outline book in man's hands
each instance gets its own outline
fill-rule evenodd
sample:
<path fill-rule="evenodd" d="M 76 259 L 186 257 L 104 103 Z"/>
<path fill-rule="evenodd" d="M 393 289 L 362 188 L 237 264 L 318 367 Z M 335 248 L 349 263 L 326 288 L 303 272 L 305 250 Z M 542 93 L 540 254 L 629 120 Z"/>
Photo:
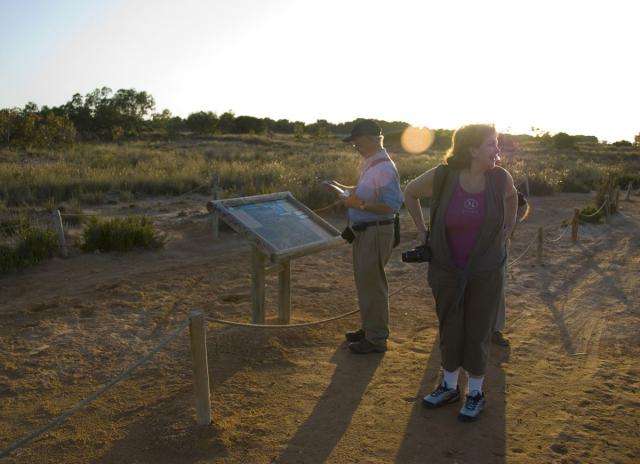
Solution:
<path fill-rule="evenodd" d="M 323 184 L 329 187 L 339 195 L 340 197 L 345 198 L 349 197 L 351 191 L 343 189 L 331 181 L 323 181 Z"/>

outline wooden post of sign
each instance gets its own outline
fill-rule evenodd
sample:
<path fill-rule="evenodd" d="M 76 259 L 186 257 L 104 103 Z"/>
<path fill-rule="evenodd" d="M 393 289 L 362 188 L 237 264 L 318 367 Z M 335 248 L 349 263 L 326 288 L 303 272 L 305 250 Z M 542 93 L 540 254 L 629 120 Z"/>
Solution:
<path fill-rule="evenodd" d="M 54 227 L 57 233 L 58 238 L 59 250 L 60 256 L 66 258 L 68 255 L 68 251 L 66 245 L 64 234 L 63 224 L 62 222 L 60 210 L 55 210 L 52 214 L 52 219 Z"/>
<path fill-rule="evenodd" d="M 632 189 L 632 182 L 629 182 L 625 196 L 624 200 L 629 202 Z"/>
<path fill-rule="evenodd" d="M 196 420 L 199 425 L 210 425 L 212 421 L 211 416 L 210 386 L 209 381 L 208 362 L 206 340 L 206 324 L 204 315 L 201 311 L 195 310 L 190 311 L 190 340 L 193 369 L 195 401 L 196 405 Z"/>
<path fill-rule="evenodd" d="M 605 202 L 604 206 L 605 218 L 605 223 L 609 224 L 610 220 L 609 217 L 611 213 L 610 210 L 610 197 L 607 193 L 605 196 L 604 202 Z"/>
<path fill-rule="evenodd" d="M 264 307 L 265 299 L 265 268 L 266 256 L 258 249 L 256 245 L 252 245 L 252 322 L 255 324 L 264 324 L 265 320 L 265 311 Z"/>
<path fill-rule="evenodd" d="M 539 227 L 538 232 L 538 236 L 537 259 L 538 265 L 543 265 L 543 227 Z"/>
<path fill-rule="evenodd" d="M 578 208 L 574 209 L 574 215 L 572 221 L 572 240 L 573 242 L 577 242 L 578 235 L 579 215 L 580 211 Z"/>
<path fill-rule="evenodd" d="M 212 199 L 215 201 L 220 199 L 219 176 L 213 174 L 212 179 Z M 212 224 L 214 240 L 215 239 L 219 238 L 219 216 L 217 211 L 212 212 Z"/>
<path fill-rule="evenodd" d="M 282 265 L 278 273 L 279 291 L 279 322 L 282 324 L 289 324 L 291 311 L 291 287 L 290 283 L 291 279 L 291 260 L 287 260 L 280 264 Z"/>

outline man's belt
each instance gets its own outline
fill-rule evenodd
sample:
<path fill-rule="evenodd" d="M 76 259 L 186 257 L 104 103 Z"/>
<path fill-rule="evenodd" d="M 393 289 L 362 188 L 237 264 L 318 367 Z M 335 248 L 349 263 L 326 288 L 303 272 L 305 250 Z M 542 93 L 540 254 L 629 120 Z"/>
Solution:
<path fill-rule="evenodd" d="M 387 225 L 395 223 L 393 217 L 392 219 L 388 219 L 376 221 L 359 222 L 351 225 L 351 230 L 358 232 L 366 230 L 369 226 Z"/>

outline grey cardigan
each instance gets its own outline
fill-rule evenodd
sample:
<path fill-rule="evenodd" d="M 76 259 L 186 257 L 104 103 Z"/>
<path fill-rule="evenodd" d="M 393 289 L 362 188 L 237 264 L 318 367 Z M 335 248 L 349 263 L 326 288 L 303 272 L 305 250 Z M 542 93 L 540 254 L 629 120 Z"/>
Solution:
<path fill-rule="evenodd" d="M 504 232 L 505 215 L 504 206 L 507 173 L 502 167 L 496 167 L 485 172 L 486 181 L 485 196 L 486 214 L 466 268 L 463 273 L 463 281 L 469 274 L 496 270 L 504 266 L 506 259 L 506 238 Z M 460 170 L 448 168 L 439 170 L 445 173 L 444 183 L 438 190 L 442 194 L 433 196 L 431 208 L 437 203 L 437 210 L 433 222 L 430 226 L 430 233 L 429 240 L 433 255 L 430 265 L 434 265 L 442 270 L 457 273 L 461 272 L 452 262 L 446 234 L 446 213 L 450 200 L 459 181 Z M 434 185 L 434 192 L 440 186 Z"/>

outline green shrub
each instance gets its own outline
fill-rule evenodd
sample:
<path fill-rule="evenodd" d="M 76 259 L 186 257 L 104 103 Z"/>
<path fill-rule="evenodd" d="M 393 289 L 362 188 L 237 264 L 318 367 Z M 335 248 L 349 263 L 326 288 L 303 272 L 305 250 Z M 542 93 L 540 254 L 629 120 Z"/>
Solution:
<path fill-rule="evenodd" d="M 35 264 L 46 259 L 53 257 L 57 249 L 58 245 L 56 236 L 53 230 L 49 229 L 45 229 L 27 228 L 20 232 L 20 240 L 16 249 L 17 256 L 21 267 Z"/>
<path fill-rule="evenodd" d="M 9 246 L 5 245 L 0 245 L 0 274 L 8 272 L 14 270 L 18 268 L 17 257 L 15 249 Z"/>
<path fill-rule="evenodd" d="M 614 187 L 616 184 L 617 180 L 614 175 L 609 175 L 607 179 L 602 181 L 598 182 L 596 186 L 596 190 L 595 207 L 598 208 L 603 204 L 606 197 L 608 196 L 610 200 L 609 207 L 610 213 L 615 213 L 617 210 L 613 197 Z M 604 209 L 603 212 L 604 215 Z"/>
<path fill-rule="evenodd" d="M 631 181 L 632 185 L 632 189 L 637 189 L 640 185 L 640 175 L 625 174 L 618 176 L 618 181 L 617 185 L 621 187 L 621 189 L 626 189 Z"/>
<path fill-rule="evenodd" d="M 21 268 L 30 266 L 54 256 L 58 246 L 55 234 L 51 229 L 41 229 L 29 227 L 23 227 L 18 232 L 18 240 L 14 248 L 5 244 L 0 246 L 0 273 L 4 273 Z"/>
<path fill-rule="evenodd" d="M 552 195 L 557 189 L 559 181 L 555 176 L 548 175 L 548 173 L 541 172 L 543 173 L 535 173 L 528 175 L 528 178 L 530 193 L 532 195 L 542 196 L 547 195 Z"/>
<path fill-rule="evenodd" d="M 604 216 L 604 209 L 600 210 L 596 215 L 597 208 L 592 206 L 586 206 L 580 210 L 580 215 L 579 217 L 580 223 L 601 223 Z"/>
<path fill-rule="evenodd" d="M 83 232 L 81 247 L 84 251 L 91 251 L 98 250 L 102 252 L 115 251 L 128 251 L 135 248 L 158 248 L 162 247 L 163 243 L 154 228 L 150 218 L 145 217 L 114 218 L 106 220 L 95 218 L 91 218 L 88 222 Z"/>
<path fill-rule="evenodd" d="M 587 193 L 596 188 L 597 183 L 603 176 L 602 168 L 591 162 L 584 162 L 579 165 L 571 166 L 564 170 L 564 174 L 560 183 L 561 192 L 570 192 Z M 560 166 L 557 170 L 563 170 Z M 568 164 L 569 160 L 564 163 Z"/>

